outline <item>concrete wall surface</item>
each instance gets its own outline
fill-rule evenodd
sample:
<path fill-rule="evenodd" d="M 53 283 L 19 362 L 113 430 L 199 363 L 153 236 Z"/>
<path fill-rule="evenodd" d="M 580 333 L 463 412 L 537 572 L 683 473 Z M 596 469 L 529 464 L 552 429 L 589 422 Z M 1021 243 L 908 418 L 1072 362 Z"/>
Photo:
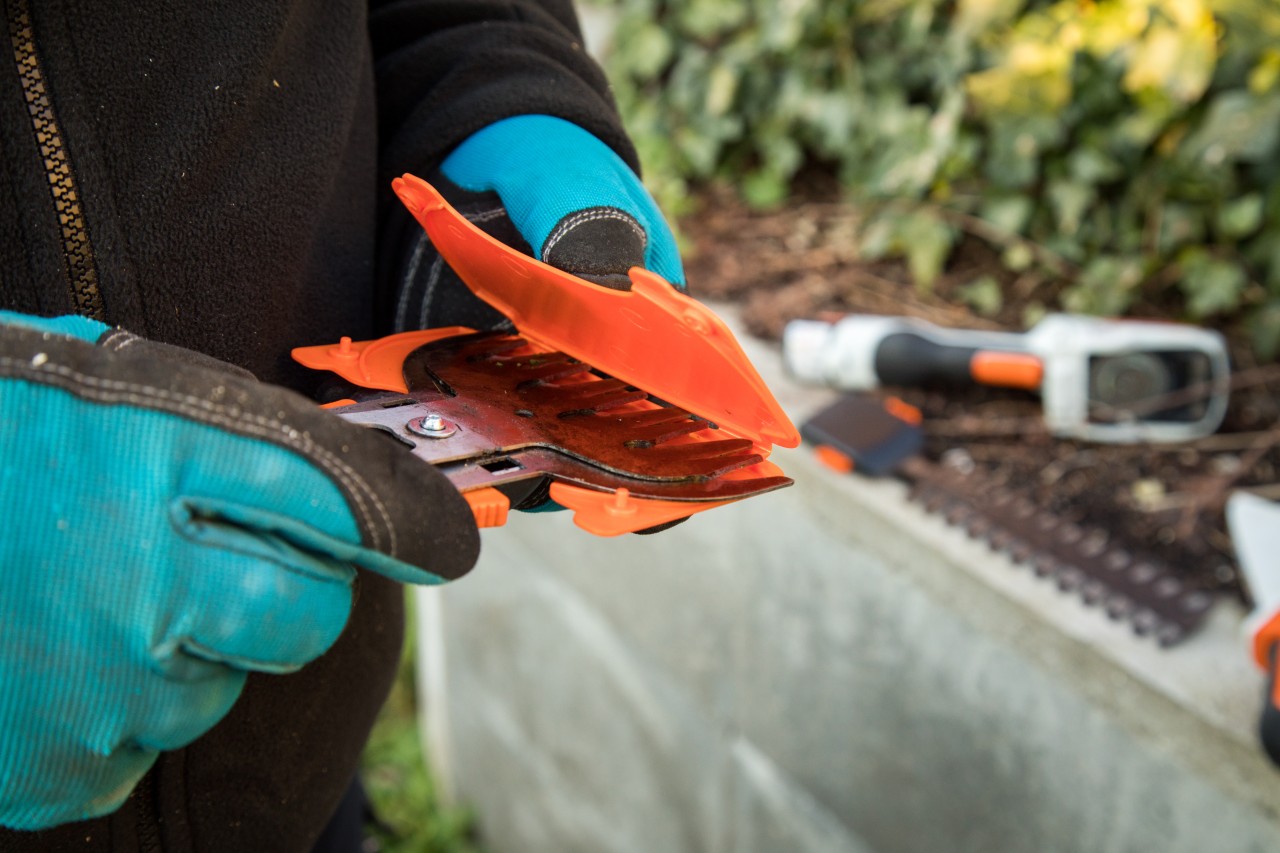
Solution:
<path fill-rule="evenodd" d="M 1262 681 L 1246 659 L 1237 610 L 1220 605 L 1203 631 L 1172 650 L 1160 650 L 905 502 L 900 484 L 833 475 L 801 449 L 774 457 L 797 482 L 792 489 L 711 511 L 659 536 L 598 539 L 573 527 L 567 513 L 516 517 L 505 529 L 486 531 L 481 564 L 462 582 L 418 595 L 421 683 L 429 756 L 445 788 L 477 811 L 485 843 L 496 853 L 551 851 L 1167 851 L 1274 851 L 1280 849 L 1280 775 L 1261 756 L 1253 737 Z M 799 420 L 825 399 L 777 376 L 776 354 L 743 341 L 785 406 Z"/>

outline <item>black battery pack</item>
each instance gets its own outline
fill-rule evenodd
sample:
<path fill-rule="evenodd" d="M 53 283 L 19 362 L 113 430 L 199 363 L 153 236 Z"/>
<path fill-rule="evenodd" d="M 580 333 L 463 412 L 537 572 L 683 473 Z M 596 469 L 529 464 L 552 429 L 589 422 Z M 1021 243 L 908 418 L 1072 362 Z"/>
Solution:
<path fill-rule="evenodd" d="M 920 411 L 895 398 L 881 398 L 868 394 L 846 394 L 802 424 L 800 431 L 803 438 L 815 447 L 820 459 L 830 467 L 840 471 L 853 471 L 872 476 L 880 476 L 892 472 L 902 461 L 921 452 L 924 437 L 920 424 Z"/>

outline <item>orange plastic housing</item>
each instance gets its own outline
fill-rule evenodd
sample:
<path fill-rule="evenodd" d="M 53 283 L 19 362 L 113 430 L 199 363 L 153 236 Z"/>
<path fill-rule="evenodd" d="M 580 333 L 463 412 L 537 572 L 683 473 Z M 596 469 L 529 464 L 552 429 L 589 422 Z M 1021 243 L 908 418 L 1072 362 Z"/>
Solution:
<path fill-rule="evenodd" d="M 523 336 L 588 363 L 614 377 L 709 420 L 736 435 L 752 440 L 763 454 L 773 446 L 795 447 L 801 439 L 797 432 L 724 323 L 714 313 L 651 272 L 637 267 L 630 271 L 632 290 L 622 291 L 601 287 L 550 266 L 496 241 L 458 214 L 430 184 L 410 174 L 392 182 L 395 192 L 428 233 L 436 249 L 475 294 L 510 318 Z"/>

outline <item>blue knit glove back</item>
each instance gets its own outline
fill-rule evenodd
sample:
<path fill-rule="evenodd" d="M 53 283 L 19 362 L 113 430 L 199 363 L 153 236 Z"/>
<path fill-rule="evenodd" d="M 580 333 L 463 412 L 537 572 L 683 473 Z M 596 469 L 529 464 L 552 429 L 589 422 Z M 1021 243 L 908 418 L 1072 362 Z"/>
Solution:
<path fill-rule="evenodd" d="M 587 266 L 593 261 L 614 273 L 629 251 L 633 265 L 643 266 L 683 289 L 684 275 L 671 229 L 634 172 L 614 151 L 588 132 L 567 121 L 541 114 L 503 119 L 474 134 L 455 149 L 442 165 L 442 173 L 457 186 L 472 192 L 496 191 L 520 234 L 544 262 L 572 272 L 594 272 Z"/>
<path fill-rule="evenodd" d="M 119 806 L 161 751 L 184 746 L 209 729 L 232 708 L 250 671 L 287 674 L 322 654 L 344 630 L 360 568 L 413 583 L 435 583 L 464 574 L 478 555 L 478 538 L 468 506 L 439 472 L 386 441 L 318 409 L 311 402 L 201 355 L 149 342 L 81 318 L 43 320 L 0 312 L 0 687 L 0 825 L 31 830 L 101 815 Z"/>
<path fill-rule="evenodd" d="M 628 269 L 636 265 L 652 270 L 682 290 L 686 281 L 672 230 L 635 173 L 615 152 L 589 132 L 565 120 L 543 115 L 524 115 L 498 121 L 467 138 L 445 160 L 438 175 L 427 176 L 462 214 L 493 236 L 556 267 L 610 288 L 629 289 Z M 505 319 L 472 296 L 436 253 L 416 222 L 408 220 L 404 254 L 399 262 L 395 324 L 397 331 L 463 324 L 475 328 L 501 328 Z"/>

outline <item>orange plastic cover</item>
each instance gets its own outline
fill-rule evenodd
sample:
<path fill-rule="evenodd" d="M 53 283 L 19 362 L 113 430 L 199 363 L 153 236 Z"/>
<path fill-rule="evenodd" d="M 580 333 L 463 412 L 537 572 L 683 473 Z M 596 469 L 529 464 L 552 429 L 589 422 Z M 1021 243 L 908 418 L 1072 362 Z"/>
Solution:
<path fill-rule="evenodd" d="M 705 418 L 754 443 L 766 454 L 771 446 L 797 447 L 801 438 L 728 329 L 714 313 L 651 272 L 637 267 L 630 271 L 632 290 L 620 291 L 601 287 L 542 263 L 491 238 L 456 212 L 430 184 L 410 174 L 393 182 L 393 189 L 427 232 L 440 254 L 478 296 L 511 319 L 523 336 L 570 355 L 655 396 Z"/>

